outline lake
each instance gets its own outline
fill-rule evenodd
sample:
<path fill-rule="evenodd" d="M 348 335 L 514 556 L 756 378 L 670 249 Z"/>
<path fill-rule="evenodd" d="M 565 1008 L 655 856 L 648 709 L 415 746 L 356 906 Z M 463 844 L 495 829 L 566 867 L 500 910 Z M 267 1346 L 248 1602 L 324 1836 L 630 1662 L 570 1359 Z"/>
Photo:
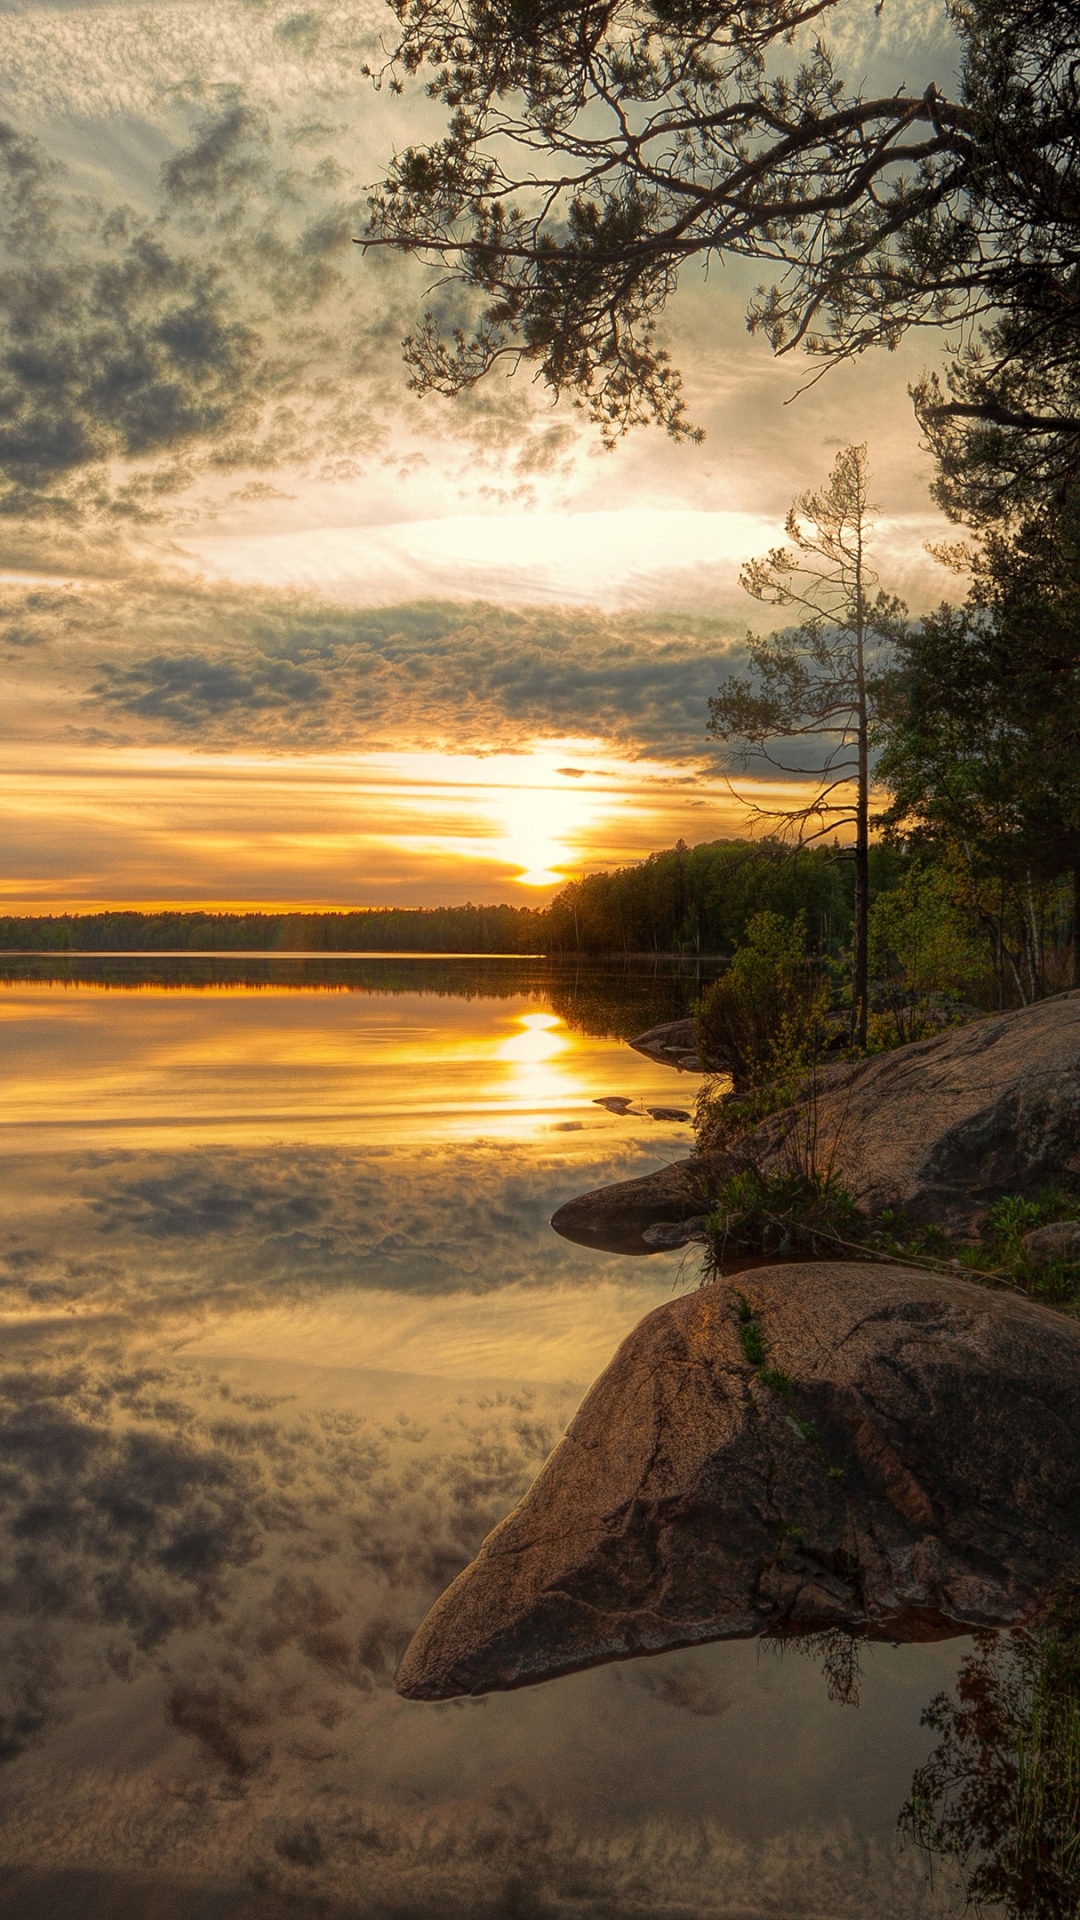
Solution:
<path fill-rule="evenodd" d="M 693 1105 L 696 1079 L 654 1066 L 624 1044 L 629 1034 L 687 1010 L 697 985 L 690 968 L 484 960 L 2 956 L 5 1353 L 0 1464 L 3 1497 L 0 1914 L 21 1920 L 263 1920 L 280 1915 L 417 1920 L 784 1916 L 784 1920 L 911 1920 L 963 1910 L 954 1884 L 896 1838 L 897 1815 L 933 1739 L 919 1719 L 971 1643 L 866 1649 L 859 1706 L 836 1703 L 815 1660 L 759 1643 L 724 1643 L 606 1667 L 507 1695 L 439 1705 L 403 1702 L 391 1688 L 396 1658 L 426 1609 L 531 1481 L 591 1382 L 642 1314 L 699 1281 L 697 1253 L 625 1259 L 568 1244 L 547 1225 L 555 1206 L 587 1188 L 654 1169 L 690 1150 L 690 1126 L 648 1118 L 648 1105 Z M 627 1094 L 643 1111 L 617 1118 L 594 1102 Z"/>

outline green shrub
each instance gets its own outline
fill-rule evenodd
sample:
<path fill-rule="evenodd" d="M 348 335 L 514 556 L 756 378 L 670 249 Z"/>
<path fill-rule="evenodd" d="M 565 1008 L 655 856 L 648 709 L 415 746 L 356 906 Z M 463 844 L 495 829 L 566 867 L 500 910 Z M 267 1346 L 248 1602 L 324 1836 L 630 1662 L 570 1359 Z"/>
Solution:
<path fill-rule="evenodd" d="M 1028 1261 L 1022 1244 L 1024 1236 L 1039 1227 L 1059 1221 L 1080 1219 L 1080 1196 L 1057 1189 L 1048 1189 L 1032 1198 L 1006 1196 L 993 1204 L 988 1213 L 987 1233 L 994 1261 L 1024 1290 L 1047 1305 L 1080 1308 L 1080 1261 L 1063 1259 L 1035 1262 Z"/>
<path fill-rule="evenodd" d="M 963 1659 L 953 1691 L 938 1694 L 923 1715 L 923 1723 L 939 1735 L 939 1743 L 914 1776 L 911 1796 L 901 1815 L 901 1828 L 928 1856 L 954 1860 L 963 1874 L 970 1911 L 984 1912 L 984 1902 L 1005 1920 L 1069 1920 L 1080 1911 L 1080 1607 L 1075 1586 L 1064 1582 L 1035 1625 L 1006 1634 L 977 1633 L 974 1652 Z"/>
<path fill-rule="evenodd" d="M 891 1048 L 929 1036 L 949 1022 L 948 1003 L 986 987 L 985 942 L 969 907 L 960 903 L 959 879 L 950 862 L 941 860 L 929 866 L 912 865 L 895 886 L 877 896 L 871 905 L 868 928 L 870 969 L 879 1006 L 870 1019 L 870 1044 L 874 1050 Z"/>
<path fill-rule="evenodd" d="M 832 1176 L 814 1177 L 798 1172 L 766 1173 L 747 1167 L 733 1174 L 721 1187 L 706 1223 L 708 1238 L 704 1280 L 712 1280 L 724 1271 L 725 1263 L 748 1254 L 778 1258 L 821 1257 L 827 1255 L 843 1257 L 843 1242 L 852 1243 L 862 1238 L 866 1227 L 849 1192 Z"/>
<path fill-rule="evenodd" d="M 807 958 L 805 916 L 800 912 L 791 922 L 768 910 L 758 914 L 748 924 L 746 944 L 738 948 L 727 971 L 708 989 L 698 1009 L 696 1035 L 700 1058 L 709 1070 L 729 1073 L 737 1092 L 753 1091 L 808 1065 L 823 1042 L 827 999 L 819 970 Z"/>

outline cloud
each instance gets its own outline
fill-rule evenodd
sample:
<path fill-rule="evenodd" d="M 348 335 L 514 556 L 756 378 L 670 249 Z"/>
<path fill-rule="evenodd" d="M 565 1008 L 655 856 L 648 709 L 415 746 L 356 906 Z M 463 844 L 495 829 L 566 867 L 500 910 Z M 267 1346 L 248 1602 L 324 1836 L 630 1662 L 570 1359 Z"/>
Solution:
<path fill-rule="evenodd" d="M 282 1737 L 342 1716 L 334 1695 L 386 1690 L 410 1618 L 461 1568 L 504 1508 L 520 1494 L 558 1434 L 527 1400 L 493 1410 L 472 1406 L 442 1413 L 438 1442 L 419 1461 L 407 1414 L 388 1427 L 348 1412 L 315 1413 L 231 1390 L 226 1382 L 188 1367 L 148 1366 L 114 1350 L 89 1365 L 23 1361 L 0 1380 L 0 1546 L 0 1637 L 6 1657 L 0 1701 L 0 1758 L 9 1760 L 50 1733 L 60 1706 L 84 1680 L 101 1686 L 103 1665 L 126 1680 L 157 1670 L 165 1718 L 195 1745 L 209 1769 L 240 1780 L 266 1770 Z M 318 1515 L 318 1572 L 304 1565 L 303 1542 Z"/>
<path fill-rule="evenodd" d="M 329 699 L 330 689 L 326 676 L 282 660 L 261 662 L 245 671 L 238 662 L 204 655 L 157 655 L 123 668 L 108 670 L 106 678 L 92 690 L 113 709 L 161 722 L 180 731 L 192 728 L 205 729 L 209 720 L 238 710 L 246 715 L 257 715 L 271 709 L 298 714 Z"/>
<path fill-rule="evenodd" d="M 209 10 L 198 0 L 161 0 L 151 12 L 120 0 L 104 5 L 92 0 L 52 0 L 49 6 L 10 5 L 4 8 L 4 50 L 0 86 L 24 113 L 41 120 L 98 115 L 161 118 L 177 100 L 205 98 L 217 85 L 241 82 L 268 102 L 291 111 L 322 101 L 358 94 L 357 77 L 362 61 L 376 51 L 386 22 L 381 6 L 365 2 L 298 7 L 293 0 L 225 0 Z"/>
<path fill-rule="evenodd" d="M 36 145 L 20 140 L 11 127 L 0 127 L 0 155 L 13 195 L 14 215 L 5 223 L 9 262 L 3 285 L 3 358 L 0 373 L 0 460 L 7 480 L 6 510 L 76 509 L 80 496 L 64 486 L 77 475 L 99 495 L 106 482 L 84 478 L 115 455 L 129 460 L 186 451 L 196 442 L 237 424 L 250 406 L 250 388 L 261 345 L 255 332 L 236 316 L 214 264 L 170 250 L 160 230 L 121 213 L 88 224 L 102 251 L 95 259 L 61 233 L 54 172 Z"/>
<path fill-rule="evenodd" d="M 300 141 L 234 86 L 218 86 L 212 107 L 187 117 L 187 137 L 162 164 L 157 207 L 143 210 L 119 200 L 107 205 L 86 195 L 40 142 L 0 122 L 0 162 L 6 210 L 0 235 L 9 262 L 0 291 L 0 500 L 7 515 L 113 516 L 123 522 L 152 523 L 197 482 L 233 474 L 266 474 L 287 465 L 340 479 L 377 455 L 390 423 L 419 412 L 406 394 L 397 343 L 405 328 L 402 290 L 414 275 L 396 260 L 363 260 L 352 245 L 366 212 L 360 187 L 330 156 L 306 163 Z M 489 394 L 483 401 L 425 412 L 425 427 L 472 439 L 502 413 L 504 434 L 523 435 L 533 467 L 542 467 L 552 428 L 545 421 L 533 447 L 523 397 L 507 395 L 500 409 Z"/>
<path fill-rule="evenodd" d="M 422 603 L 362 609 L 299 594 L 132 578 L 116 584 L 9 588 L 0 636 L 23 657 L 48 650 L 50 676 L 63 666 L 82 689 L 82 710 L 68 706 L 70 724 L 110 725 L 113 738 L 133 743 L 181 741 L 220 748 L 239 745 L 299 750 L 441 748 L 459 752 L 519 747 L 541 737 L 595 736 L 631 753 L 699 759 L 704 751 L 707 701 L 725 670 L 742 657 L 733 621 L 699 616 L 602 616 L 579 609 L 509 611 L 488 605 Z"/>
<path fill-rule="evenodd" d="M 474 1148 L 445 1146 L 437 1182 L 424 1169 L 424 1157 L 300 1147 L 286 1166 L 274 1152 L 221 1147 L 166 1155 L 105 1153 L 65 1162 L 65 1177 L 80 1198 L 43 1238 L 35 1218 L 57 1169 L 28 1159 L 20 1177 L 26 1212 L 12 1210 L 0 1253 L 0 1295 L 6 1314 L 62 1310 L 111 1315 L 137 1313 L 144 1324 L 200 1311 L 211 1303 L 222 1313 L 256 1298 L 268 1307 L 310 1297 L 313 1287 L 350 1296 L 358 1290 L 437 1296 L 484 1293 L 511 1285 L 540 1286 L 572 1282 L 588 1260 L 545 1228 L 552 1204 L 551 1171 L 526 1148 L 507 1146 L 493 1158 Z M 620 1176 L 641 1157 L 636 1145 L 605 1136 L 567 1177 L 586 1188 Z"/>

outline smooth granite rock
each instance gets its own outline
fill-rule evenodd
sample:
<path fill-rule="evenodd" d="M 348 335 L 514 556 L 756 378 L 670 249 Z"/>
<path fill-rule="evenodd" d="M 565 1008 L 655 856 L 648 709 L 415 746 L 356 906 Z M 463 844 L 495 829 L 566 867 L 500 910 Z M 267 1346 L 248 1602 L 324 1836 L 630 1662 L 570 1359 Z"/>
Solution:
<path fill-rule="evenodd" d="M 926 1639 L 1029 1619 L 1054 1577 L 1080 1564 L 1080 1325 L 1028 1300 L 954 1279 L 876 1265 L 824 1263 L 767 1268 L 687 1294 L 650 1313 L 621 1345 L 528 1493 L 429 1612 L 403 1656 L 395 1684 L 409 1699 L 432 1700 L 510 1689 L 614 1660 L 717 1639 L 845 1628 L 873 1638 Z M 752 1314 L 772 1382 L 745 1357 L 741 1311 Z"/>
<path fill-rule="evenodd" d="M 644 1237 L 646 1229 L 665 1223 L 680 1223 L 689 1217 L 707 1214 L 715 1191 L 735 1166 L 728 1154 L 698 1155 L 673 1163 L 653 1174 L 594 1190 L 564 1203 L 551 1218 L 551 1226 L 565 1238 L 593 1248 L 636 1256 L 655 1253 L 659 1248 Z"/>
<path fill-rule="evenodd" d="M 1025 1255 L 1030 1262 L 1041 1263 L 1060 1260 L 1080 1262 L 1080 1220 L 1053 1223 L 1032 1231 L 1024 1237 L 1021 1244 Z"/>
<path fill-rule="evenodd" d="M 1055 1184 L 1080 1184 L 1080 990 L 1073 990 L 1015 1012 L 988 1017 L 931 1039 L 850 1063 L 827 1065 L 812 1097 L 819 1164 L 830 1164 L 867 1213 L 895 1207 L 910 1219 L 967 1238 L 975 1237 L 992 1201 L 1006 1193 L 1026 1195 Z M 564 1237 L 608 1251 L 645 1252 L 644 1227 L 708 1209 L 717 1189 L 742 1160 L 768 1171 L 786 1169 L 799 1134 L 807 1132 L 807 1101 L 777 1113 L 738 1142 L 738 1152 L 701 1153 L 646 1177 L 583 1195 L 560 1206 L 551 1223 Z M 695 1209 L 684 1204 L 690 1191 L 698 1198 Z"/>

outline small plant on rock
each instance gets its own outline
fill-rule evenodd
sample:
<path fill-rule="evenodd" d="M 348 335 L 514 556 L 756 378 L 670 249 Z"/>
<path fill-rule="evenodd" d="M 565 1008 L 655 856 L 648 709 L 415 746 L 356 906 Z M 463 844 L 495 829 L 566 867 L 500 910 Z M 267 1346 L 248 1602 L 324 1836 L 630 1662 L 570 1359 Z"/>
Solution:
<path fill-rule="evenodd" d="M 718 1278 L 736 1260 L 743 1264 L 746 1254 L 781 1259 L 835 1257 L 845 1241 L 851 1243 L 866 1230 L 851 1194 L 831 1175 L 813 1177 L 794 1171 L 771 1174 L 749 1167 L 732 1175 L 719 1190 L 713 1212 L 706 1221 L 708 1240 L 704 1281 Z"/>
<path fill-rule="evenodd" d="M 987 1228 L 993 1262 L 1002 1268 L 1016 1286 L 1048 1305 L 1080 1310 L 1080 1259 L 1068 1258 L 1031 1259 L 1023 1243 L 1026 1236 L 1037 1229 L 1060 1221 L 1080 1221 L 1080 1195 L 1051 1188 L 1032 1198 L 1006 1196 L 990 1207 Z"/>

